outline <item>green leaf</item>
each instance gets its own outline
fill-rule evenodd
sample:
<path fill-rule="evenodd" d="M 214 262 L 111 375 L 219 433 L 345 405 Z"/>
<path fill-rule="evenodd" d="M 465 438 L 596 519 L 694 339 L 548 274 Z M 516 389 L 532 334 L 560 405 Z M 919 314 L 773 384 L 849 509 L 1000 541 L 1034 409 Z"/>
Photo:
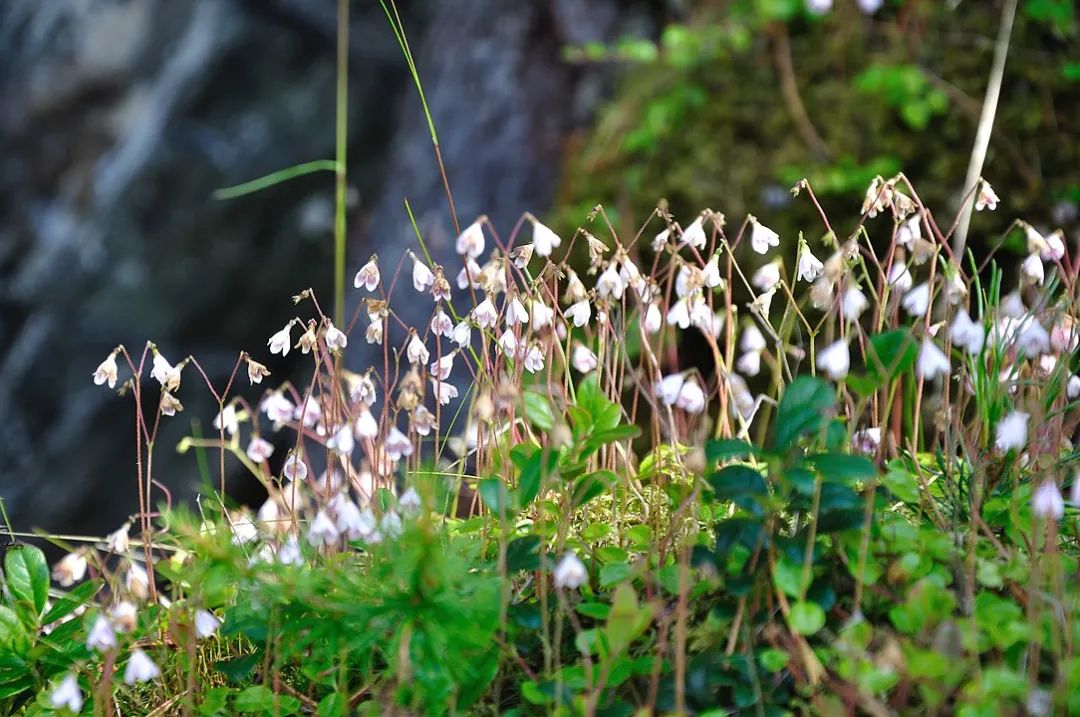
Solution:
<path fill-rule="evenodd" d="M 10 646 L 15 639 L 26 634 L 23 626 L 16 613 L 12 610 L 4 605 L 0 605 L 0 646 Z"/>
<path fill-rule="evenodd" d="M 40 623 L 47 625 L 70 614 L 93 597 L 101 587 L 101 583 L 97 581 L 88 581 L 81 584 L 72 590 L 68 594 L 57 600 L 42 618 Z"/>
<path fill-rule="evenodd" d="M 542 487 L 544 477 L 553 472 L 558 460 L 558 453 L 535 445 L 531 451 L 520 465 L 520 472 L 518 480 L 517 501 L 519 509 L 523 509 L 532 503 Z"/>
<path fill-rule="evenodd" d="M 706 459 L 710 465 L 717 461 L 728 460 L 745 460 L 760 453 L 758 449 L 743 441 L 736 439 L 721 439 L 706 442 L 705 451 Z"/>
<path fill-rule="evenodd" d="M 628 579 L 632 574 L 632 567 L 625 563 L 614 563 L 602 566 L 599 572 L 599 582 L 602 587 L 609 587 L 621 583 Z"/>
<path fill-rule="evenodd" d="M 838 453 L 823 453 L 807 457 L 806 462 L 813 466 L 822 476 L 827 481 L 849 485 L 859 481 L 869 480 L 877 475 L 877 469 L 873 462 L 864 456 L 842 454 Z"/>
<path fill-rule="evenodd" d="M 819 432 L 835 406 L 835 391 L 828 383 L 816 377 L 804 376 L 795 379 L 785 390 L 778 409 L 773 434 L 773 446 L 778 450 L 787 452 L 801 436 Z"/>
<path fill-rule="evenodd" d="M 201 702 L 198 707 L 199 714 L 205 717 L 217 717 L 217 715 L 224 714 L 226 710 L 231 690 L 225 687 L 216 687 L 204 691 Z"/>
<path fill-rule="evenodd" d="M 587 447 L 592 448 L 597 448 L 604 445 L 628 439 L 636 438 L 641 432 L 639 427 L 635 425 L 623 424 L 607 429 L 595 432 L 586 442 Z"/>
<path fill-rule="evenodd" d="M 709 477 L 708 481 L 717 499 L 727 501 L 737 501 L 741 499 L 764 500 L 768 494 L 768 488 L 763 476 L 756 470 L 746 465 L 729 465 Z"/>
<path fill-rule="evenodd" d="M 215 662 L 214 667 L 235 682 L 241 682 L 247 678 L 255 667 L 262 661 L 263 656 L 261 650 L 256 651 L 233 659 L 226 660 L 222 660 Z M 230 621 L 226 620 L 224 624 L 228 625 Z"/>
<path fill-rule="evenodd" d="M 294 714 L 300 707 L 299 701 L 291 696 L 280 694 L 276 695 L 268 688 L 262 685 L 255 685 L 243 690 L 237 694 L 234 703 L 234 708 L 237 712 L 246 713 L 257 713 L 262 712 L 274 714 Z"/>
<path fill-rule="evenodd" d="M 527 389 L 524 393 L 524 407 L 526 418 L 536 427 L 543 431 L 550 431 L 554 426 L 555 422 L 554 413 L 549 399 L 541 393 Z"/>
<path fill-rule="evenodd" d="M 912 335 L 909 329 L 898 329 L 878 334 L 870 338 L 866 358 L 867 374 L 880 386 L 886 385 L 897 378 L 913 366 L 918 354 L 918 343 Z"/>
<path fill-rule="evenodd" d="M 344 717 L 347 713 L 347 700 L 345 696 L 337 693 L 327 695 L 318 703 L 317 713 L 318 717 Z"/>
<path fill-rule="evenodd" d="M 824 610 L 816 603 L 807 601 L 800 601 L 791 605 L 789 623 L 792 629 L 800 635 L 811 635 L 817 632 L 825 625 L 826 617 Z"/>
<path fill-rule="evenodd" d="M 571 502 L 572 508 L 576 509 L 587 503 L 617 483 L 618 479 L 617 475 L 609 470 L 599 470 L 581 477 L 575 484 Z"/>
<path fill-rule="evenodd" d="M 41 614 L 47 601 L 50 578 L 47 563 L 43 552 L 34 546 L 22 545 L 9 550 L 5 558 L 5 565 L 8 587 L 14 599 L 27 604 L 33 608 L 33 615 L 35 619 Z"/>
<path fill-rule="evenodd" d="M 585 602 L 577 604 L 575 608 L 578 613 L 586 617 L 602 621 L 607 620 L 610 613 L 611 607 L 607 604 L 595 602 Z"/>
<path fill-rule="evenodd" d="M 769 672 L 777 672 L 784 668 L 788 663 L 790 659 L 790 654 L 783 650 L 772 648 L 767 648 L 758 652 L 758 658 L 760 663 L 765 670 Z"/>
<path fill-rule="evenodd" d="M 479 481 L 478 490 L 483 502 L 496 517 L 505 517 L 510 515 L 512 511 L 512 506 L 509 492 L 503 480 L 499 478 L 487 478 Z"/>
<path fill-rule="evenodd" d="M 773 568 L 773 576 L 774 584 L 790 597 L 795 598 L 800 598 L 805 595 L 806 590 L 812 577 L 812 572 L 805 571 L 805 581 L 803 566 L 790 560 L 785 556 L 775 561 Z"/>
<path fill-rule="evenodd" d="M 540 565 L 539 549 L 540 545 L 540 538 L 535 535 L 526 535 L 513 540 L 507 545 L 506 564 L 507 570 L 513 572 L 525 570 L 530 571 L 539 569 Z"/>

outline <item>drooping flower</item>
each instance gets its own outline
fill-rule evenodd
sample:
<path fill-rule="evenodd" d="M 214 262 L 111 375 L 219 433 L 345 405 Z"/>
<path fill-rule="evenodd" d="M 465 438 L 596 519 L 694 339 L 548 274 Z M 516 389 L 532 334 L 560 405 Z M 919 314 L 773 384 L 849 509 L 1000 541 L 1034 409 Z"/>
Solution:
<path fill-rule="evenodd" d="M 451 338 L 460 348 L 464 349 L 470 346 L 471 342 L 471 326 L 464 320 L 455 325 Z"/>
<path fill-rule="evenodd" d="M 684 375 L 680 373 L 676 373 L 663 377 L 655 390 L 657 395 L 666 406 L 674 405 L 678 398 L 679 394 L 686 379 Z"/>
<path fill-rule="evenodd" d="M 584 326 L 589 322 L 591 315 L 591 306 L 587 298 L 576 303 L 566 310 L 565 314 L 566 318 L 572 321 L 575 327 L 579 328 Z"/>
<path fill-rule="evenodd" d="M 832 9 L 833 0 L 805 0 L 806 7 L 808 11 L 814 14 L 821 15 L 826 13 Z"/>
<path fill-rule="evenodd" d="M 750 323 L 742 332 L 740 338 L 740 350 L 747 352 L 759 352 L 767 348 L 767 343 L 764 336 L 756 324 Z"/>
<path fill-rule="evenodd" d="M 817 365 L 821 367 L 832 380 L 841 380 L 848 374 L 850 367 L 850 354 L 847 339 L 840 339 L 820 351 L 817 357 Z"/>
<path fill-rule="evenodd" d="M 950 339 L 956 344 L 966 349 L 970 354 L 975 355 L 981 352 L 985 341 L 985 330 L 982 324 L 973 322 L 966 310 L 961 309 L 957 313 L 950 330 Z"/>
<path fill-rule="evenodd" d="M 403 457 L 407 457 L 413 454 L 413 445 L 406 435 L 401 432 L 396 426 L 392 426 L 387 435 L 385 442 L 384 447 L 389 457 L 393 460 L 399 460 Z"/>
<path fill-rule="evenodd" d="M 679 390 L 675 405 L 688 413 L 697 414 L 702 412 L 706 405 L 706 397 L 703 390 L 695 378 L 690 378 L 684 381 Z"/>
<path fill-rule="evenodd" d="M 440 405 L 448 405 L 451 400 L 458 397 L 459 393 L 457 388 L 452 384 L 432 377 L 431 380 L 433 394 Z"/>
<path fill-rule="evenodd" d="M 574 553 L 568 552 L 556 566 L 553 572 L 554 583 L 557 588 L 577 589 L 588 581 L 588 575 L 586 567 Z"/>
<path fill-rule="evenodd" d="M 1033 493 L 1031 501 L 1032 513 L 1037 517 L 1048 520 L 1060 520 L 1064 515 L 1064 500 L 1056 483 L 1053 479 L 1044 481 Z"/>
<path fill-rule="evenodd" d="M 512 358 L 517 357 L 518 342 L 513 330 L 508 328 L 501 335 L 498 340 L 499 345 L 507 357 Z"/>
<path fill-rule="evenodd" d="M 930 337 L 923 337 L 916 363 L 916 374 L 926 380 L 933 380 L 940 375 L 948 374 L 950 370 L 950 364 L 948 356 L 934 343 Z"/>
<path fill-rule="evenodd" d="M 662 327 L 663 321 L 663 317 L 656 303 L 652 302 L 647 307 L 643 321 L 643 325 L 646 331 L 651 334 L 657 333 Z"/>
<path fill-rule="evenodd" d="M 779 235 L 771 229 L 761 224 L 756 218 L 751 215 L 750 220 L 752 226 L 751 241 L 751 245 L 754 251 L 762 255 L 766 254 L 770 247 L 774 247 L 779 246 Z"/>
<path fill-rule="evenodd" d="M 310 544 L 315 547 L 333 544 L 339 539 L 340 535 L 336 526 L 324 510 L 319 510 L 310 525 L 307 535 L 307 539 Z"/>
<path fill-rule="evenodd" d="M 456 282 L 459 289 L 464 290 L 470 288 L 476 289 L 481 287 L 481 283 L 480 278 L 483 272 L 482 268 L 471 257 L 467 257 L 462 268 L 459 272 L 456 278 Z"/>
<path fill-rule="evenodd" d="M 179 387 L 181 378 L 181 370 L 179 366 L 174 366 L 167 361 L 162 354 L 155 351 L 153 359 L 153 364 L 151 374 L 154 379 L 158 381 L 165 390 L 170 391 L 174 391 Z"/>
<path fill-rule="evenodd" d="M 534 299 L 531 303 L 531 327 L 533 331 L 539 331 L 551 325 L 555 315 L 554 310 L 538 299 Z"/>
<path fill-rule="evenodd" d="M 688 302 L 686 298 L 681 298 L 672 305 L 667 314 L 666 320 L 669 325 L 674 325 L 684 329 L 688 328 L 690 324 L 690 314 Z"/>
<path fill-rule="evenodd" d="M 861 453 L 872 455 L 876 454 L 881 442 L 882 431 L 880 427 L 866 427 L 855 432 L 852 438 L 852 445 L 855 450 Z"/>
<path fill-rule="evenodd" d="M 239 431 L 239 418 L 234 404 L 229 402 L 215 417 L 212 424 L 213 428 L 219 431 L 223 429 L 232 437 Z"/>
<path fill-rule="evenodd" d="M 761 351 L 750 351 L 742 354 L 736 362 L 736 369 L 743 374 L 752 377 L 756 376 L 760 373 L 761 361 Z"/>
<path fill-rule="evenodd" d="M 680 245 L 685 246 L 691 246 L 699 250 L 705 249 L 707 238 L 703 227 L 704 215 L 699 215 L 683 232 L 680 239 Z"/>
<path fill-rule="evenodd" d="M 923 282 L 906 293 L 900 302 L 907 313 L 914 317 L 924 317 L 929 307 L 930 295 L 930 287 L 929 282 Z"/>
<path fill-rule="evenodd" d="M 406 355 L 409 362 L 413 365 L 427 363 L 431 355 L 423 342 L 415 332 L 413 332 L 406 350 Z"/>
<path fill-rule="evenodd" d="M 67 554 L 59 561 L 54 566 L 52 572 L 52 579 L 59 583 L 63 587 L 70 587 L 75 583 L 81 581 L 85 575 L 87 568 L 87 561 L 84 555 L 80 552 L 72 552 Z"/>
<path fill-rule="evenodd" d="M 890 269 L 888 276 L 888 281 L 889 285 L 894 287 L 899 293 L 904 294 L 911 290 L 913 283 L 913 279 L 909 269 L 905 263 L 901 261 L 896 261 Z"/>
<path fill-rule="evenodd" d="M 60 683 L 51 691 L 49 698 L 50 706 L 56 709 L 61 709 L 65 708 L 76 714 L 82 712 L 83 702 L 83 696 L 79 685 L 74 673 L 68 672 Z"/>
<path fill-rule="evenodd" d="M 874 14 L 882 7 L 884 0 L 857 0 L 857 4 L 862 12 L 868 15 Z"/>
<path fill-rule="evenodd" d="M 134 648 L 131 653 L 124 674 L 124 682 L 129 685 L 135 684 L 137 682 L 145 682 L 155 679 L 160 676 L 160 670 L 150 657 L 142 650 L 138 648 Z"/>
<path fill-rule="evenodd" d="M 106 536 L 106 549 L 113 553 L 120 555 L 126 554 L 130 546 L 129 532 L 130 528 L 130 522 L 125 522 L 120 528 Z"/>
<path fill-rule="evenodd" d="M 282 470 L 284 477 L 290 480 L 301 481 L 305 480 L 308 474 L 308 468 L 306 463 L 297 453 L 291 452 L 285 461 Z"/>
<path fill-rule="evenodd" d="M 523 324 L 527 324 L 530 319 L 529 313 L 519 298 L 515 295 L 509 302 L 506 307 L 506 320 L 507 324 L 512 325 L 516 323 Z"/>
<path fill-rule="evenodd" d="M 1080 375 L 1073 374 L 1068 381 L 1066 391 L 1068 398 L 1073 399 L 1080 398 Z"/>
<path fill-rule="evenodd" d="M 101 652 L 114 648 L 117 644 L 115 633 L 111 624 L 107 617 L 103 614 L 99 614 L 95 620 L 88 635 L 86 645 L 88 650 L 95 650 Z"/>
<path fill-rule="evenodd" d="M 481 220 L 478 219 L 468 226 L 457 239 L 455 247 L 457 254 L 476 259 L 483 254 L 485 246 L 485 240 L 482 228 Z"/>
<path fill-rule="evenodd" d="M 160 397 L 159 407 L 163 416 L 175 416 L 176 413 L 183 411 L 183 405 L 173 394 L 166 390 L 163 390 Z"/>
<path fill-rule="evenodd" d="M 1025 282 L 1034 285 L 1043 285 L 1045 277 L 1043 262 L 1038 254 L 1031 254 L 1022 262 L 1020 267 L 1021 277 Z"/>
<path fill-rule="evenodd" d="M 546 257 L 550 255 L 554 248 L 561 246 L 561 238 L 552 230 L 533 218 L 533 244 L 536 254 L 542 257 Z"/>
<path fill-rule="evenodd" d="M 429 267 L 415 255 L 411 255 L 413 262 L 412 280 L 414 288 L 417 292 L 423 293 L 433 286 L 435 278 L 433 273 Z"/>
<path fill-rule="evenodd" d="M 598 363 L 598 359 L 595 353 L 582 344 L 577 344 L 574 348 L 572 353 L 571 362 L 574 368 L 580 373 L 588 373 L 596 369 Z"/>
<path fill-rule="evenodd" d="M 378 288 L 381 279 L 377 261 L 377 257 L 373 255 L 369 261 L 358 271 L 354 278 L 354 287 L 359 288 L 364 287 L 367 291 L 371 292 Z"/>
<path fill-rule="evenodd" d="M 1036 357 L 1050 351 L 1050 335 L 1041 323 L 1033 318 L 1023 322 L 1016 336 L 1017 347 L 1025 356 Z"/>
<path fill-rule="evenodd" d="M 327 449 L 339 455 L 347 457 L 351 456 L 355 446 L 355 441 L 352 426 L 346 423 L 333 431 L 331 436 L 327 439 L 326 444 Z"/>
<path fill-rule="evenodd" d="M 489 297 L 485 297 L 472 311 L 472 317 L 480 328 L 492 328 L 496 324 L 498 317 L 498 313 L 494 305 Z"/>
<path fill-rule="evenodd" d="M 114 351 L 108 355 L 106 359 L 98 366 L 93 375 L 94 385 L 101 385 L 107 383 L 110 389 L 114 389 L 118 378 L 118 369 Z"/>
<path fill-rule="evenodd" d="M 270 458 L 275 450 L 272 444 L 258 436 L 253 436 L 250 441 L 246 451 L 248 458 L 254 462 L 260 463 Z"/>
<path fill-rule="evenodd" d="M 411 487 L 402 494 L 398 500 L 398 505 L 402 512 L 408 515 L 414 515 L 419 511 L 422 506 L 422 502 L 421 497 L 415 488 Z"/>
<path fill-rule="evenodd" d="M 149 576 L 147 571 L 142 565 L 132 562 L 129 566 L 125 576 L 125 586 L 132 595 L 140 599 L 146 599 L 149 593 Z"/>
<path fill-rule="evenodd" d="M 221 624 L 221 620 L 208 610 L 204 609 L 200 609 L 195 612 L 194 623 L 197 637 L 201 639 L 205 639 L 214 635 Z"/>
<path fill-rule="evenodd" d="M 763 291 L 767 291 L 772 289 L 781 281 L 780 264 L 778 260 L 764 265 L 755 271 L 751 279 L 752 285 Z"/>
<path fill-rule="evenodd" d="M 271 354 L 279 354 L 284 357 L 289 351 L 292 345 L 291 336 L 291 329 L 294 322 L 290 320 L 285 327 L 270 337 L 268 344 Z"/>
<path fill-rule="evenodd" d="M 1014 411 L 999 420 L 995 430 L 995 444 L 997 448 L 1004 452 L 1015 449 L 1020 450 L 1026 446 L 1027 438 L 1029 414 L 1021 411 Z"/>
<path fill-rule="evenodd" d="M 996 210 L 999 199 L 989 182 L 983 179 L 980 183 L 974 207 L 976 211 L 982 211 L 985 209 L 992 211 Z"/>
<path fill-rule="evenodd" d="M 915 243 L 922 239 L 922 231 L 921 216 L 917 214 L 900 223 L 897 229 L 896 238 L 897 244 L 910 250 L 914 248 Z"/>
<path fill-rule="evenodd" d="M 346 334 L 337 328 L 333 323 L 328 321 L 325 336 L 325 340 L 328 348 L 332 351 L 337 352 L 345 349 L 347 345 L 347 338 Z"/>
<path fill-rule="evenodd" d="M 797 279 L 807 282 L 813 282 L 822 274 L 824 266 L 822 262 L 814 256 L 805 242 L 801 242 L 799 249 L 799 256 L 796 269 Z"/>
<path fill-rule="evenodd" d="M 531 373 L 536 373 L 543 370 L 545 363 L 545 354 L 538 345 L 534 343 L 528 349 L 525 354 L 524 361 L 524 367 Z"/>
<path fill-rule="evenodd" d="M 857 321 L 862 312 L 869 306 L 869 302 L 861 290 L 855 285 L 851 285 L 845 291 L 841 300 L 841 312 L 845 319 L 849 321 Z"/>

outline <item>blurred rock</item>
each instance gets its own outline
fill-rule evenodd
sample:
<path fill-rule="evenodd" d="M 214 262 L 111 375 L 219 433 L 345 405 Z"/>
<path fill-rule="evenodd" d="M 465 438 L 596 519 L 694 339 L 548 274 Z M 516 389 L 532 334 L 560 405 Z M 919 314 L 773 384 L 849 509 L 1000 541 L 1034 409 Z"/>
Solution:
<path fill-rule="evenodd" d="M 174 362 L 192 353 L 221 388 L 242 348 L 266 361 L 265 339 L 295 314 L 289 296 L 310 285 L 330 302 L 332 180 L 328 174 L 310 176 L 235 200 L 215 202 L 211 192 L 294 164 L 333 155 L 335 1 L 325 0 L 18 0 L 0 5 L 0 417 L 0 493 L 16 526 L 99 532 L 114 527 L 136 509 L 132 401 L 93 385 L 89 374 L 119 342 L 137 355 L 149 338 Z M 486 211 L 506 234 L 524 210 L 542 211 L 552 198 L 567 134 L 586 122 L 604 91 L 603 70 L 572 68 L 558 61 L 564 43 L 614 37 L 628 28 L 648 26 L 648 7 L 611 0 L 434 0 L 400 3 L 433 111 L 462 222 Z M 376 2 L 353 2 L 351 27 L 350 182 L 358 200 L 350 218 L 352 270 L 374 250 L 390 262 L 415 241 L 401 202 L 407 196 L 441 256 L 452 233 L 423 115 L 382 10 Z M 215 413 L 195 371 L 187 369 L 179 396 L 188 410 L 164 422 L 155 453 L 155 475 L 179 497 L 188 496 L 200 481 L 193 455 L 177 456 L 174 447 L 199 419 L 208 424 Z M 268 360 L 276 382 L 290 376 L 294 364 Z M 259 393 L 244 386 L 240 391 L 254 401 Z M 362 366 L 362 351 L 349 360 Z"/>

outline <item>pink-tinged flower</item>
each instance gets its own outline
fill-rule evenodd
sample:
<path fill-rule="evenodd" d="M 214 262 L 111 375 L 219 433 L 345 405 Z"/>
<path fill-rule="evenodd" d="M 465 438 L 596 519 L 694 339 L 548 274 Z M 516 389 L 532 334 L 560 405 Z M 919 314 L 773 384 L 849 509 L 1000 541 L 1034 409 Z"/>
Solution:
<path fill-rule="evenodd" d="M 347 457 L 351 456 L 355 446 L 355 440 L 353 436 L 352 428 L 349 424 L 345 424 L 336 429 L 326 442 L 326 448 L 339 455 Z"/>
<path fill-rule="evenodd" d="M 70 587 L 75 583 L 81 581 L 85 575 L 87 568 L 87 561 L 84 555 L 80 552 L 67 553 L 53 568 L 52 573 L 52 579 L 56 581 L 63 587 Z"/>
<path fill-rule="evenodd" d="M 1060 520 L 1064 514 L 1064 500 L 1056 483 L 1052 480 L 1046 480 L 1033 492 L 1031 505 L 1033 514 L 1040 518 L 1050 520 Z"/>
<path fill-rule="evenodd" d="M 310 544 L 315 547 L 332 544 L 338 541 L 340 534 L 336 526 L 324 510 L 319 510 L 309 527 L 307 535 L 307 539 Z"/>
<path fill-rule="evenodd" d="M 1021 264 L 1020 270 L 1022 280 L 1027 283 L 1034 285 L 1043 285 L 1045 277 L 1043 262 L 1038 254 L 1030 254 Z"/>
<path fill-rule="evenodd" d="M 415 332 L 413 332 L 406 349 L 406 355 L 410 364 L 423 364 L 428 362 L 430 358 L 430 354 L 423 342 Z"/>
<path fill-rule="evenodd" d="M 377 289 L 381 279 L 377 261 L 377 257 L 373 255 L 369 261 L 358 271 L 354 278 L 354 287 L 358 289 L 362 287 L 371 292 Z"/>
<path fill-rule="evenodd" d="M 283 473 L 284 477 L 290 480 L 299 481 L 305 480 L 308 474 L 308 468 L 306 462 L 295 453 L 291 453 L 286 459 L 283 466 Z"/>
<path fill-rule="evenodd" d="M 506 321 L 508 325 L 512 325 L 516 323 L 523 324 L 527 324 L 530 318 L 527 310 L 519 298 L 515 295 L 506 306 Z"/>
<path fill-rule="evenodd" d="M 472 258 L 477 258 L 483 254 L 485 247 L 485 240 L 482 228 L 481 220 L 478 219 L 468 226 L 457 239 L 455 247 L 458 254 Z"/>
<path fill-rule="evenodd" d="M 561 238 L 549 228 L 541 223 L 537 220 L 533 219 L 533 245 L 536 254 L 542 257 L 546 257 L 550 255 L 554 248 L 561 246 Z"/>
<path fill-rule="evenodd" d="M 114 389 L 118 378 L 118 369 L 115 357 L 115 352 L 109 354 L 105 360 L 98 366 L 93 375 L 94 385 L 101 385 L 107 383 L 110 389 Z"/>
<path fill-rule="evenodd" d="M 625 283 L 616 268 L 616 263 L 613 261 L 608 264 L 608 268 L 601 274 L 596 283 L 596 291 L 597 295 L 603 298 L 609 297 L 616 300 L 621 299 L 625 288 Z"/>
<path fill-rule="evenodd" d="M 1021 411 L 1014 411 L 999 420 L 995 430 L 995 444 L 998 449 L 1004 452 L 1023 449 L 1027 443 L 1029 414 Z"/>
<path fill-rule="evenodd" d="M 571 362 L 574 368 L 580 373 L 588 373 L 596 369 L 598 365 L 598 359 L 596 354 L 582 344 L 577 344 L 574 348 L 572 353 Z"/>
<path fill-rule="evenodd" d="M 591 317 L 591 306 L 587 298 L 576 303 L 566 310 L 565 314 L 566 318 L 572 321 L 575 327 L 579 328 L 585 326 L 589 321 Z"/>
<path fill-rule="evenodd" d="M 250 441 L 246 451 L 248 458 L 254 462 L 260 463 L 270 458 L 275 450 L 272 444 L 258 436 L 253 436 Z"/>
<path fill-rule="evenodd" d="M 285 327 L 271 336 L 267 343 L 269 347 L 271 354 L 279 354 L 284 357 L 289 351 L 292 345 L 291 336 L 291 329 L 294 322 L 290 320 Z"/>
<path fill-rule="evenodd" d="M 1017 347 L 1026 357 L 1036 357 L 1050 351 L 1050 335 L 1042 325 L 1032 317 L 1022 323 L 1016 336 Z"/>
<path fill-rule="evenodd" d="M 160 676 L 160 670 L 150 657 L 140 648 L 133 649 L 124 672 L 124 682 L 130 686 L 138 682 L 145 682 L 155 679 Z"/>
<path fill-rule="evenodd" d="M 819 352 L 817 358 L 817 365 L 822 368 L 831 379 L 837 381 L 843 379 L 848 374 L 850 367 L 850 354 L 847 340 L 841 339 L 831 344 Z"/>
<path fill-rule="evenodd" d="M 974 207 L 976 211 L 982 211 L 985 209 L 992 211 L 996 210 L 999 201 L 999 197 L 994 191 L 990 183 L 985 180 L 981 180 Z"/>
<path fill-rule="evenodd" d="M 432 287 L 434 283 L 434 274 L 428 266 L 418 258 L 410 253 L 413 263 L 412 280 L 414 288 L 417 292 L 423 293 Z"/>
<path fill-rule="evenodd" d="M 457 324 L 454 328 L 451 339 L 462 349 L 469 347 L 471 343 L 471 326 L 464 320 Z"/>
<path fill-rule="evenodd" d="M 531 373 L 536 373 L 543 370 L 545 363 L 545 355 L 538 345 L 534 344 L 526 351 L 524 359 L 524 367 Z"/>
<path fill-rule="evenodd" d="M 498 317 L 498 313 L 489 297 L 485 297 L 485 299 L 472 310 L 472 317 L 479 327 L 483 329 L 495 327 Z"/>
<path fill-rule="evenodd" d="M 575 554 L 567 553 L 556 566 L 553 572 L 554 583 L 557 588 L 576 589 L 585 584 L 588 579 L 588 574 L 585 566 Z"/>
<path fill-rule="evenodd" d="M 948 374 L 950 370 L 950 362 L 948 357 L 929 337 L 925 337 L 921 344 L 916 364 L 916 374 L 926 380 L 934 380 L 937 376 Z"/>
<path fill-rule="evenodd" d="M 366 406 L 361 408 L 355 421 L 354 430 L 357 437 L 365 439 L 374 439 L 378 434 L 378 425 L 371 412 Z"/>
<path fill-rule="evenodd" d="M 387 453 L 390 458 L 395 461 L 399 460 L 403 457 L 412 456 L 414 448 L 407 436 L 394 426 L 389 429 L 384 446 Z"/>
<path fill-rule="evenodd" d="M 332 351 L 340 351 L 345 349 L 347 345 L 347 338 L 345 334 L 333 325 L 333 323 L 328 321 L 325 336 L 325 340 L 328 348 Z"/>
<path fill-rule="evenodd" d="M 170 391 L 174 391 L 179 387 L 181 378 L 181 369 L 172 365 L 159 353 L 155 350 L 151 374 L 154 379 L 158 381 L 165 390 Z"/>
<path fill-rule="evenodd" d="M 852 446 L 858 452 L 871 455 L 876 454 L 881 442 L 882 430 L 880 427 L 866 427 L 855 432 L 852 439 Z"/>
<path fill-rule="evenodd" d="M 415 408 L 412 414 L 410 424 L 412 428 L 418 435 L 425 436 L 430 434 L 437 424 L 435 415 L 423 405 L 420 405 Z"/>
<path fill-rule="evenodd" d="M 476 261 L 471 258 L 466 258 L 463 268 L 459 272 L 456 278 L 456 282 L 459 289 L 464 290 L 470 288 L 476 289 L 481 287 L 480 277 L 482 273 L 482 269 Z"/>
<path fill-rule="evenodd" d="M 160 411 L 163 416 L 174 416 L 179 412 L 183 411 L 183 405 L 176 397 L 167 390 L 163 390 L 160 397 L 159 407 Z"/>
<path fill-rule="evenodd" d="M 95 650 L 101 652 L 114 648 L 117 644 L 115 633 L 110 622 L 103 614 L 99 614 L 95 620 L 88 635 L 86 645 L 88 650 Z"/>
<path fill-rule="evenodd" d="M 1066 391 L 1068 398 L 1073 399 L 1080 398 L 1080 375 L 1076 375 L 1074 374 L 1068 379 Z"/>
<path fill-rule="evenodd" d="M 295 535 L 290 535 L 284 543 L 278 547 L 276 554 L 276 558 L 279 563 L 283 565 L 299 566 L 303 564 L 304 560 L 298 539 Z"/>
<path fill-rule="evenodd" d="M 283 423 L 292 420 L 295 407 L 281 392 L 276 391 L 267 395 L 261 403 L 260 408 L 273 423 Z"/>
<path fill-rule="evenodd" d="M 921 215 L 917 214 L 900 223 L 897 229 L 896 238 L 897 244 L 911 250 L 914 246 L 916 242 L 922 239 L 922 220 Z"/>
<path fill-rule="evenodd" d="M 442 336 L 448 338 L 452 335 L 454 325 L 452 319 L 440 308 L 431 320 L 431 331 L 434 336 Z"/>
<path fill-rule="evenodd" d="M 433 394 L 439 404 L 444 406 L 449 404 L 451 400 L 457 398 L 459 394 L 458 390 L 454 385 L 437 379 L 433 377 L 429 380 L 431 381 Z"/>
<path fill-rule="evenodd" d="M 451 352 L 442 357 L 436 362 L 432 362 L 429 368 L 431 375 L 436 377 L 440 380 L 444 381 L 449 378 L 453 368 L 453 363 L 455 358 L 456 352 Z"/>
<path fill-rule="evenodd" d="M 518 348 L 518 342 L 513 330 L 508 328 L 499 337 L 498 342 L 504 353 L 508 358 L 512 358 L 516 357 Z"/>
<path fill-rule="evenodd" d="M 66 709 L 76 714 L 82 712 L 83 702 L 83 696 L 77 680 L 74 674 L 69 671 L 64 678 L 51 692 L 49 698 L 50 706 L 56 709 Z"/>

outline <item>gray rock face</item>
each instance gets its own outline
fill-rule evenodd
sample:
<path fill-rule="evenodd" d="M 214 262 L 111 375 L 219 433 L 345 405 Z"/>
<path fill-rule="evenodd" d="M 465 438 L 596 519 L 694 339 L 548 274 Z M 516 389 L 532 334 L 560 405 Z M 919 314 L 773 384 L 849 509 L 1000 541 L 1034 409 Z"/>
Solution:
<path fill-rule="evenodd" d="M 132 404 L 89 381 L 96 364 L 119 342 L 136 352 L 151 338 L 173 362 L 193 353 L 220 388 L 241 348 L 265 359 L 265 339 L 295 313 L 287 297 L 310 285 L 330 301 L 332 177 L 316 174 L 232 201 L 213 201 L 212 190 L 333 153 L 335 2 L 322 0 L 16 0 L 0 5 L 0 418 L 0 492 L 17 527 L 102 531 L 136 510 Z M 649 8 L 612 0 L 436 0 L 402 3 L 462 221 L 487 212 L 506 233 L 524 210 L 542 211 L 551 199 L 566 134 L 588 119 L 604 90 L 601 70 L 568 67 L 558 60 L 563 44 L 615 36 L 647 26 Z M 351 29 L 350 182 L 358 199 L 349 218 L 352 271 L 374 250 L 390 262 L 415 243 L 401 201 L 407 195 L 438 255 L 446 256 L 452 232 L 419 103 L 377 2 L 354 2 Z M 188 410 L 164 424 L 155 455 L 155 474 L 180 500 L 200 482 L 193 455 L 178 457 L 172 448 L 199 417 L 208 424 L 213 415 L 207 391 L 188 370 L 180 396 Z M 274 380 L 288 377 L 291 364 L 273 363 Z"/>

